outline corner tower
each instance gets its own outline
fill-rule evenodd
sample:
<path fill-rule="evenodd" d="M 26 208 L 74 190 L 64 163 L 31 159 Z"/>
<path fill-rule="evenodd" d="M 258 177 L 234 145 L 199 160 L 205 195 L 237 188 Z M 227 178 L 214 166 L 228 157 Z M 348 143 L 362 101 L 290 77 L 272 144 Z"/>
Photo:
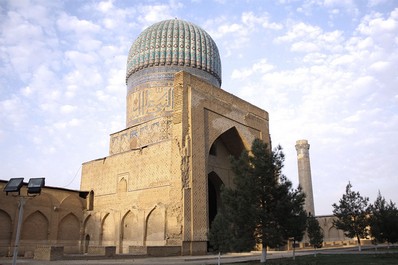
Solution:
<path fill-rule="evenodd" d="M 309 152 L 310 145 L 309 145 L 307 140 L 297 140 L 295 147 L 297 152 L 298 168 L 299 182 L 306 196 L 305 201 L 305 205 L 304 205 L 306 212 L 310 215 L 315 216 L 314 204 L 312 184 L 311 170 Z"/>

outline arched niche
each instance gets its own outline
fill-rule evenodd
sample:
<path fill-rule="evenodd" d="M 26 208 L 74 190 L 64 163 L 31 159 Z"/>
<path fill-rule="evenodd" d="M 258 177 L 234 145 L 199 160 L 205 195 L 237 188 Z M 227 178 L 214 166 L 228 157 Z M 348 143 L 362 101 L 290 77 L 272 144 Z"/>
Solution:
<path fill-rule="evenodd" d="M 227 130 L 221 134 L 215 139 L 210 147 L 209 151 L 209 155 L 216 156 L 216 157 L 222 154 L 220 148 L 224 147 L 229 154 L 235 157 L 239 157 L 243 150 L 245 150 L 245 144 L 236 127 L 231 127 L 231 128 Z"/>
<path fill-rule="evenodd" d="M 21 239 L 24 240 L 48 240 L 49 224 L 47 217 L 40 211 L 36 211 L 26 217 L 23 223 L 21 235 Z"/>
<path fill-rule="evenodd" d="M 90 236 L 90 240 L 92 240 L 97 237 L 95 237 L 95 230 L 96 232 L 95 226 L 95 222 L 94 218 L 91 214 L 87 216 L 83 223 L 84 234 L 85 236 L 88 235 Z"/>
<path fill-rule="evenodd" d="M 144 240 L 145 245 L 153 246 L 158 245 L 164 245 L 165 243 L 165 208 L 159 205 L 156 205 L 149 213 L 146 219 L 146 222 Z"/>
<path fill-rule="evenodd" d="M 129 210 L 123 215 L 121 223 L 121 232 L 120 247 L 122 253 L 129 253 L 129 246 L 144 246 L 143 240 L 144 234 L 144 221 L 143 217 L 139 219 L 139 215 L 137 211 L 133 209 L 134 210 Z"/>
<path fill-rule="evenodd" d="M 104 217 L 101 223 L 101 232 L 102 230 L 101 237 L 101 245 L 107 246 L 111 246 L 115 245 L 116 233 L 116 227 L 113 215 L 107 213 Z"/>
<path fill-rule="evenodd" d="M 123 177 L 119 180 L 118 185 L 118 193 L 123 193 L 127 191 L 127 182 L 126 178 Z"/>
<path fill-rule="evenodd" d="M 69 213 L 64 218 L 63 217 L 59 223 L 58 234 L 57 239 L 63 241 L 63 240 L 74 241 L 78 241 L 80 238 L 80 224 L 79 220 L 73 213 Z"/>

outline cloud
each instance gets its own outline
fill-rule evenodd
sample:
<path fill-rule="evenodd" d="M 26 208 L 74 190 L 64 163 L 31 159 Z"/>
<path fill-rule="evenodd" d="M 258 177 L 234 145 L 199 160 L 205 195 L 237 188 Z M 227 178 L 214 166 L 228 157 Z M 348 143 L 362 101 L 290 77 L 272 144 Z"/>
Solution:
<path fill-rule="evenodd" d="M 294 52 L 302 52 L 307 53 L 323 51 L 330 52 L 337 51 L 341 51 L 341 44 L 343 41 L 343 34 L 341 31 L 337 30 L 330 32 L 325 32 L 319 27 L 308 24 L 301 22 L 297 23 L 293 23 L 293 25 L 289 27 L 289 31 L 285 35 L 277 37 L 273 40 L 276 44 L 291 43 L 290 50 Z"/>
<path fill-rule="evenodd" d="M 96 5 L 98 6 L 96 6 L 98 10 L 104 13 L 106 13 L 113 9 L 114 7 L 113 3 L 114 1 L 112 0 L 108 0 L 110 1 L 101 1 L 101 2 Z"/>
<path fill-rule="evenodd" d="M 58 30 L 64 33 L 73 33 L 77 34 L 80 38 L 85 38 L 87 34 L 94 34 L 99 32 L 100 31 L 100 27 L 96 24 L 88 20 L 84 19 L 80 19 L 75 16 L 72 16 L 65 13 L 62 13 L 58 19 L 57 19 L 56 23 Z"/>
<path fill-rule="evenodd" d="M 68 105 L 62 105 L 60 108 L 61 113 L 68 114 L 74 112 L 77 108 L 76 106 Z"/>
<path fill-rule="evenodd" d="M 11 96 L 10 98 L 3 100 L 0 101 L 0 124 L 3 124 L 0 127 L 5 128 L 7 127 L 7 123 L 9 123 L 13 126 L 18 127 L 22 126 L 27 117 L 27 112 L 26 114 L 25 109 L 24 102 L 19 97 L 15 96 Z"/>
<path fill-rule="evenodd" d="M 242 15 L 241 20 L 243 24 L 251 29 L 259 25 L 264 28 L 267 29 L 275 30 L 279 30 L 283 28 L 283 24 L 274 22 L 270 22 L 268 12 L 258 16 L 253 12 L 244 12 Z"/>
<path fill-rule="evenodd" d="M 231 77 L 233 79 L 244 79 L 249 77 L 254 74 L 258 73 L 262 74 L 266 73 L 270 71 L 274 68 L 274 66 L 268 63 L 266 59 L 261 59 L 259 62 L 252 65 L 251 68 L 239 69 L 237 69 L 233 70 Z"/>

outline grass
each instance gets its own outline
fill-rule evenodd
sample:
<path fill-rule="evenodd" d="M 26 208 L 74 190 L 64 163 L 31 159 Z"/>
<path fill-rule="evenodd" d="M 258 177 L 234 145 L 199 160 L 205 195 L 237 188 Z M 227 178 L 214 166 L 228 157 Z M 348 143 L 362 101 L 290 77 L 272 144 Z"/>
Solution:
<path fill-rule="evenodd" d="M 266 264 L 269 265 L 341 265 L 398 265 L 398 253 L 394 253 L 376 254 L 318 254 L 316 258 L 312 255 L 296 257 L 296 261 L 291 258 L 277 259 L 271 259 L 267 260 Z M 260 265 L 260 262 L 249 262 L 247 263 L 235 263 L 229 265 Z"/>

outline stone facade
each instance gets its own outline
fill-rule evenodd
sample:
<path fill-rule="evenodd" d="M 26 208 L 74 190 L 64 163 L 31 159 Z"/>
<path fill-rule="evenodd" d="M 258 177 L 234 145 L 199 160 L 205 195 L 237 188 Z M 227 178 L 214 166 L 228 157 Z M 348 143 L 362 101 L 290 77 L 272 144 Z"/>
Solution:
<path fill-rule="evenodd" d="M 269 143 L 268 113 L 193 75 L 185 72 L 177 72 L 171 90 L 171 112 L 127 128 L 120 132 L 111 135 L 110 156 L 92 161 L 83 164 L 81 186 L 82 190 L 93 191 L 94 197 L 93 207 L 86 213 L 83 230 L 89 245 L 116 245 L 119 253 L 126 253 L 138 246 L 181 246 L 181 254 L 204 254 L 207 250 L 209 224 L 214 217 L 220 202 L 219 195 L 221 184 L 228 186 L 232 185 L 232 174 L 229 155 L 238 156 L 243 149 L 249 149 L 252 141 L 257 137 Z M 163 97 L 170 97 L 169 93 L 164 93 Z"/>
<path fill-rule="evenodd" d="M 43 246 L 58 245 L 64 246 L 65 253 L 76 253 L 80 252 L 80 243 L 82 239 L 81 229 L 87 202 L 84 198 L 87 193 L 59 188 L 44 187 L 40 195 L 35 197 L 30 197 L 25 199 L 23 220 L 21 227 L 19 254 L 28 256 L 33 255 L 35 248 L 39 245 Z M 7 256 L 12 255 L 15 242 L 18 218 L 18 212 L 19 198 L 10 194 L 7 197 L 5 192 L 0 192 L 0 256 Z M 0 180 L 0 189 L 3 190 L 7 182 Z M 21 195 L 26 195 L 26 183 L 21 190 Z"/>

